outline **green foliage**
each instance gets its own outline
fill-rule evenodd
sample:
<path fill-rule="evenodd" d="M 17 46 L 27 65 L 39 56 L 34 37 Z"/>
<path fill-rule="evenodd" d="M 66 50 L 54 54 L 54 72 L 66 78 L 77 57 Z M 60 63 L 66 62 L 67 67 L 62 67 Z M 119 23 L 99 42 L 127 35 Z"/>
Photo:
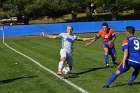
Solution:
<path fill-rule="evenodd" d="M 8 18 L 11 13 L 12 12 L 6 12 L 0 11 L 0 19 L 3 18 Z"/>
<path fill-rule="evenodd" d="M 88 5 L 89 5 L 91 1 L 93 1 L 97 4 L 97 8 L 103 9 L 100 11 L 108 10 L 112 10 L 115 6 L 118 12 L 123 11 L 127 9 L 131 9 L 136 7 L 138 10 L 140 3 L 140 1 L 138 0 L 95 0 L 97 1 L 91 0 L 1 0 L 0 10 L 6 13 L 0 13 L 2 14 L 1 16 L 2 18 L 6 16 L 6 17 L 11 16 L 15 16 L 19 14 L 27 14 L 32 18 L 38 18 L 43 16 L 54 17 L 59 17 L 66 14 L 71 13 L 72 8 L 73 9 L 78 10 L 79 8 L 79 7 L 84 10 L 85 10 Z M 102 7 L 104 8 L 101 8 Z M 10 12 L 12 13 L 9 13 Z"/>

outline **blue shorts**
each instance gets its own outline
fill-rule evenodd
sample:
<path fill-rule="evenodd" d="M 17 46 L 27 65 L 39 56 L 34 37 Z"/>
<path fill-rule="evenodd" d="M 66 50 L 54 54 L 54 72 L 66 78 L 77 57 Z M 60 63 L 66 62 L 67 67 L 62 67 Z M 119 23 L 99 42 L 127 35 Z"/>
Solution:
<path fill-rule="evenodd" d="M 135 70 L 139 70 L 140 68 L 140 64 L 129 61 L 126 61 L 125 63 L 125 67 L 123 69 L 122 64 L 121 62 L 119 66 L 118 65 L 118 69 L 121 73 L 125 72 L 131 68 L 129 67 L 133 67 Z"/>
<path fill-rule="evenodd" d="M 101 43 L 103 44 L 104 48 L 108 48 L 108 54 L 111 55 L 115 55 L 116 53 L 115 47 L 113 43 L 112 47 L 108 47 L 110 46 L 106 43 L 104 42 Z"/>
<path fill-rule="evenodd" d="M 119 64 L 118 69 L 120 72 L 121 73 L 125 72 L 130 69 L 130 66 L 128 65 L 128 61 L 125 62 L 125 67 L 123 68 L 122 62 Z"/>

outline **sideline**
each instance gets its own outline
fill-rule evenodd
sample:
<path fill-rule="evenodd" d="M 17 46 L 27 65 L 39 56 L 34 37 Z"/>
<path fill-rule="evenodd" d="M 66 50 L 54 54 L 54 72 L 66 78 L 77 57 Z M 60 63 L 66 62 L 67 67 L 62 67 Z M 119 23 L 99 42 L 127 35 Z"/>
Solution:
<path fill-rule="evenodd" d="M 60 76 L 59 76 L 51 70 L 45 67 L 35 60 L 24 54 L 11 47 L 7 44 L 4 42 L 4 41 L 3 39 L 3 43 L 5 46 L 17 53 L 21 55 L 30 60 L 36 64 L 40 67 L 49 72 L 61 80 L 70 85 L 81 92 L 82 93 L 88 93 L 88 92 L 75 84 L 67 80 Z"/>

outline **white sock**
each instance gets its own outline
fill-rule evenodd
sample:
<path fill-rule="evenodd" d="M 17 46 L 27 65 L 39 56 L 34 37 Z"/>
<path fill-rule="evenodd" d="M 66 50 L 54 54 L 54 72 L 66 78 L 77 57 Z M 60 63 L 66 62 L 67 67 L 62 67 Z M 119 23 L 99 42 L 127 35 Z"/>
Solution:
<path fill-rule="evenodd" d="M 63 63 L 65 62 L 61 61 L 60 61 L 58 66 L 58 70 L 61 71 L 63 66 Z"/>

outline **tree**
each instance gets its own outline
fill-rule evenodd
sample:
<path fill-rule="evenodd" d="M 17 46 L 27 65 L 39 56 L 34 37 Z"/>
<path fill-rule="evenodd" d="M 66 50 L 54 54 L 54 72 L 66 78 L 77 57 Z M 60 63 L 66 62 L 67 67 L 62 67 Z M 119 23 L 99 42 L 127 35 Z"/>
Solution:
<path fill-rule="evenodd" d="M 21 13 L 21 14 L 23 13 L 27 14 L 32 18 L 39 18 L 45 16 L 52 17 L 54 18 L 62 16 L 66 14 L 71 13 L 71 10 L 76 10 L 78 12 L 82 10 L 85 12 L 86 8 L 87 7 L 89 2 L 93 1 L 95 0 L 0 0 L 1 4 L 0 5 L 0 17 L 3 18 L 13 16 L 15 16 Z M 96 0 L 97 7 L 102 7 L 104 5 L 105 8 L 103 9 L 105 10 L 111 14 L 112 14 L 112 19 L 116 19 L 118 13 L 127 9 L 139 9 L 140 7 L 140 0 Z"/>
<path fill-rule="evenodd" d="M 108 7 L 111 12 L 112 16 L 112 20 L 116 20 L 117 18 L 118 13 L 119 13 L 126 10 L 131 9 L 132 9 L 139 4 L 140 4 L 140 1 L 138 0 L 106 0 L 107 5 L 110 5 Z"/>

